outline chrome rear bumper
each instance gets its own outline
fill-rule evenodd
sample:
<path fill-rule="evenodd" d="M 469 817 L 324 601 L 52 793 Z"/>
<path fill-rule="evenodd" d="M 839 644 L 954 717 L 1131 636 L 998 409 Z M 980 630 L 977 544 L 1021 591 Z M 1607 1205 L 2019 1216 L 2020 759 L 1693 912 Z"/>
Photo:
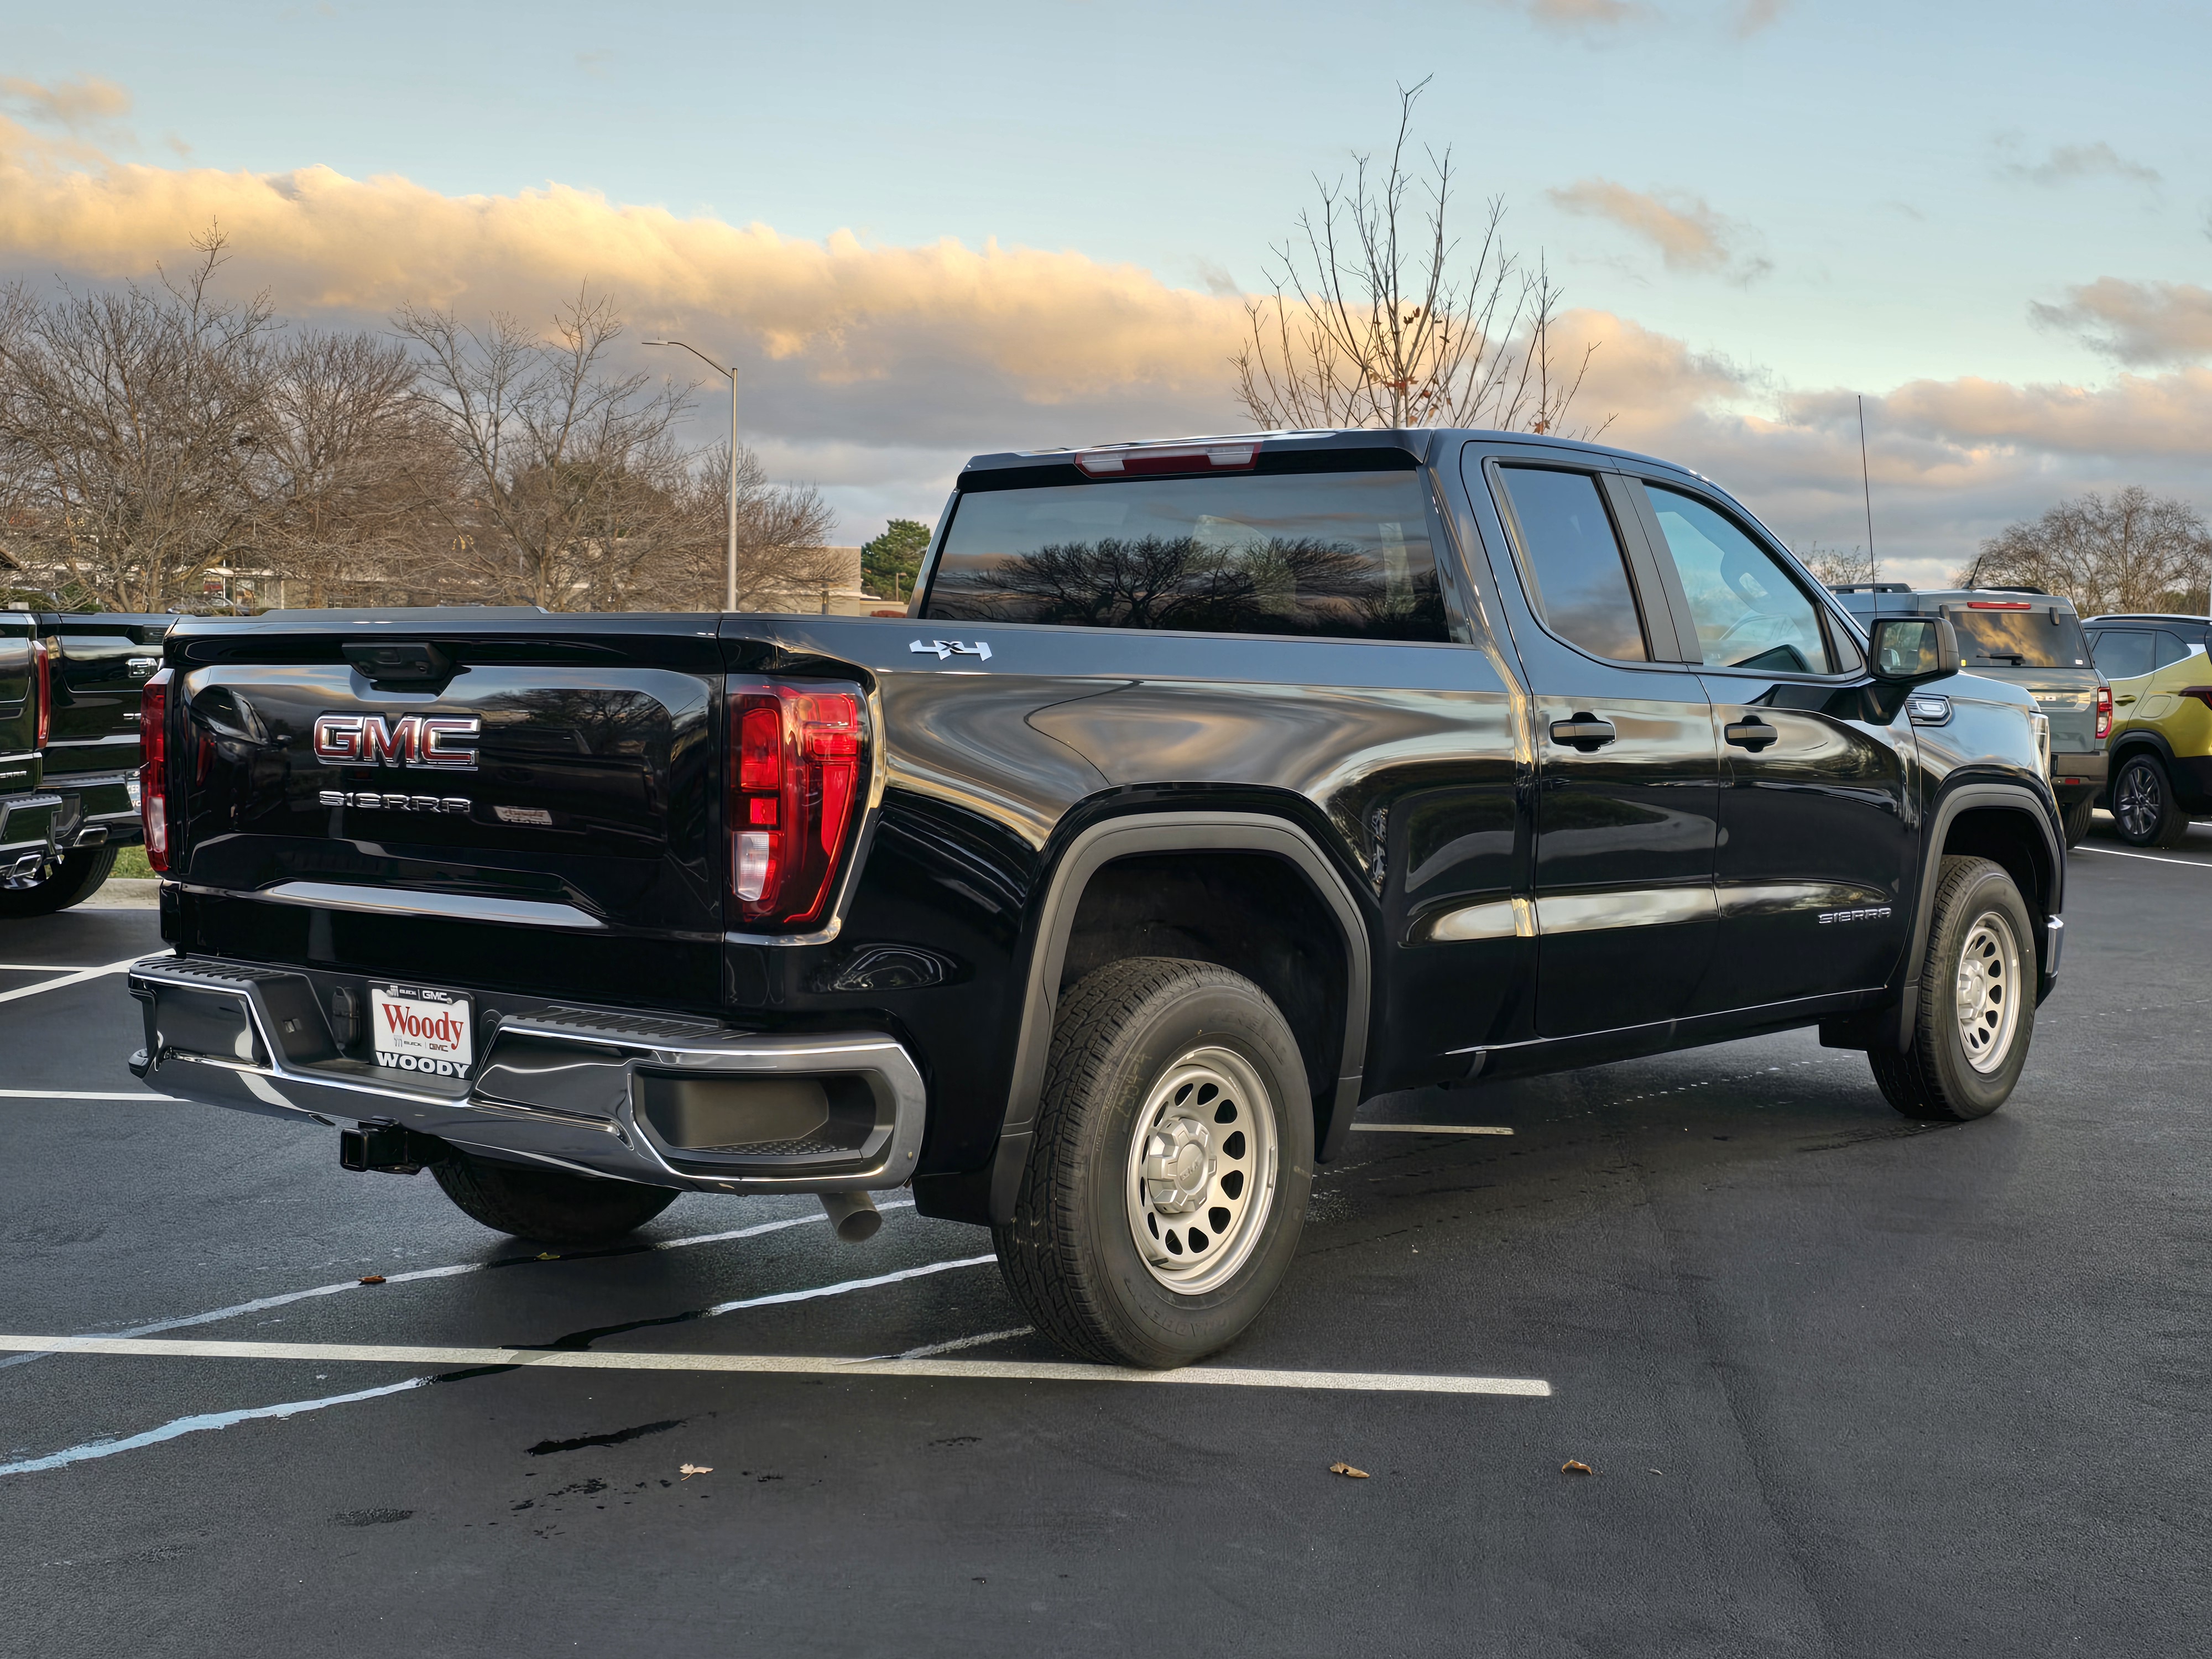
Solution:
<path fill-rule="evenodd" d="M 161 956 L 137 963 L 127 980 L 144 1013 L 147 1046 L 131 1060 L 132 1072 L 161 1091 L 183 1099 L 330 1126 L 340 1121 L 396 1124 L 474 1153 L 656 1185 L 719 1192 L 835 1192 L 894 1189 L 912 1178 L 923 1135 L 927 1092 L 918 1068 L 900 1042 L 879 1032 L 777 1034 L 736 1031 L 705 1020 L 553 1006 L 487 1020 L 483 1050 L 471 1079 L 448 1079 L 383 1068 L 343 1054 L 308 974 L 213 958 Z M 703 1145 L 696 1125 L 745 1121 L 749 1099 L 768 1102 L 758 1121 L 789 1127 L 814 1097 L 829 1103 L 830 1120 L 817 1132 L 734 1144 Z"/>

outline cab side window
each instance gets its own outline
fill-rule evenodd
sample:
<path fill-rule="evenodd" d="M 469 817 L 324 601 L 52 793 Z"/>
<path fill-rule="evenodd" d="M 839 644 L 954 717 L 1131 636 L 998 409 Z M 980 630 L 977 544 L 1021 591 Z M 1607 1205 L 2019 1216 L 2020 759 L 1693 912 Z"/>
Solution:
<path fill-rule="evenodd" d="M 1649 661 L 1651 657 L 1620 538 L 1595 477 L 1586 473 L 1516 466 L 1500 468 L 1516 524 L 1525 577 L 1534 606 L 1550 630 L 1594 655 L 1619 660 Z"/>
<path fill-rule="evenodd" d="M 1690 608 L 1705 665 L 1776 672 L 1836 672 L 1815 605 L 1774 557 L 1717 510 L 1694 497 L 1646 482 L 1646 491 L 1674 562 Z"/>
<path fill-rule="evenodd" d="M 2098 634 L 2092 650 L 2096 667 L 2109 679 L 2127 679 L 2149 674 L 2156 667 L 2155 644 L 2151 632 L 2132 629 L 2107 629 Z"/>

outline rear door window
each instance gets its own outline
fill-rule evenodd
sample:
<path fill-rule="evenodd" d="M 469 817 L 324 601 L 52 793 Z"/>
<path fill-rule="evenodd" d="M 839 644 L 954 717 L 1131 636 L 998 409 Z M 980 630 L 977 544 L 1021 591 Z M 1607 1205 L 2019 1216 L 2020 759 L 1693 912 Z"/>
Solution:
<path fill-rule="evenodd" d="M 1594 655 L 1619 660 L 1649 661 L 1651 658 L 1620 537 L 1593 474 L 1515 466 L 1500 468 L 1517 529 L 1523 568 L 1534 607 L 1553 632 Z"/>
<path fill-rule="evenodd" d="M 2098 637 L 2094 657 L 2095 666 L 2109 679 L 2128 679 L 2148 674 L 2156 667 L 2154 640 L 2148 631 L 2116 629 L 2102 631 Z"/>
<path fill-rule="evenodd" d="M 1144 479 L 965 492 L 959 497 L 920 615 L 945 621 L 1033 623 L 1066 626 L 1437 641 L 1451 637 L 1420 473 L 1398 471 Z"/>
<path fill-rule="evenodd" d="M 1834 672 L 1817 608 L 1775 558 L 1718 510 L 1699 499 L 1646 481 L 1646 491 L 1674 562 L 1690 608 L 1705 665 L 1773 672 L 1829 673 Z"/>
<path fill-rule="evenodd" d="M 2157 632 L 2157 666 L 2162 668 L 2180 660 L 2189 653 L 2189 647 L 2179 636 L 2171 631 L 2161 629 Z"/>

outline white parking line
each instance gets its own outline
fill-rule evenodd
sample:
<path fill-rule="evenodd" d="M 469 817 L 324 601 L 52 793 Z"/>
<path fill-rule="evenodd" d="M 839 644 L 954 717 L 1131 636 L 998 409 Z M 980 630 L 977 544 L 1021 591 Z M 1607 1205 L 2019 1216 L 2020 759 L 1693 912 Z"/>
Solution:
<path fill-rule="evenodd" d="M 1383 1122 L 1356 1122 L 1351 1126 L 1351 1132 L 1389 1132 L 1415 1133 L 1510 1136 L 1516 1132 L 1510 1127 L 1505 1127 Z"/>
<path fill-rule="evenodd" d="M 489 1270 L 496 1262 L 476 1262 L 407 1271 L 387 1275 L 380 1286 L 364 1286 L 357 1278 L 262 1297 L 209 1311 L 130 1327 L 118 1334 L 125 1338 L 137 1338 L 261 1312 L 306 1300 L 348 1292 L 374 1294 L 394 1285 L 461 1276 Z M 817 1212 L 713 1233 L 651 1242 L 649 1249 L 665 1251 L 748 1238 L 827 1219 L 824 1214 Z M 0 1369 L 29 1363 L 44 1356 L 39 1352 L 20 1352 L 0 1361 Z M 912 1208 L 912 1200 L 894 1200 L 878 1206 L 884 1211 Z M 595 1255 L 578 1259 L 600 1259 Z"/>
<path fill-rule="evenodd" d="M 58 977 L 0 993 L 0 1005 L 111 975 L 124 972 L 136 964 L 143 957 L 134 957 L 106 965 L 78 969 Z"/>
<path fill-rule="evenodd" d="M 2110 848 L 2078 846 L 2072 851 L 2093 853 L 2103 855 L 2126 857 L 2150 861 L 2162 862 L 2203 869 L 2212 868 L 2212 861 L 2181 859 L 2124 851 Z"/>
<path fill-rule="evenodd" d="M 94 1092 L 57 1090 L 23 1089 L 0 1089 L 0 1098 L 91 1102 L 132 1102 L 140 1101 L 177 1103 L 177 1098 L 144 1090 L 131 1092 Z"/>
<path fill-rule="evenodd" d="M 895 1283 L 947 1271 L 996 1262 L 996 1255 L 988 1254 L 968 1258 L 942 1261 L 878 1275 L 828 1285 L 769 1294 L 716 1304 L 703 1310 L 706 1316 L 716 1316 L 740 1310 L 806 1301 Z"/>
<path fill-rule="evenodd" d="M 416 1377 L 395 1383 L 338 1395 L 185 1417 L 121 1439 L 87 1443 L 48 1455 L 0 1465 L 0 1476 L 40 1472 L 160 1443 L 190 1433 L 221 1430 L 245 1421 L 282 1419 L 325 1408 L 400 1393 L 428 1385 L 431 1378 Z"/>
<path fill-rule="evenodd" d="M 1342 1392 L 1392 1392 L 1549 1398 L 1553 1389 L 1546 1379 L 1357 1371 L 1332 1371 L 1200 1366 L 1176 1370 L 1155 1370 L 1067 1362 L 848 1358 L 815 1356 L 607 1352 L 477 1347 L 84 1338 L 0 1334 L 0 1349 L 125 1357 L 359 1363 L 456 1367 L 492 1366 L 543 1369 L 1058 1382 L 1096 1382 L 1289 1389 Z"/>

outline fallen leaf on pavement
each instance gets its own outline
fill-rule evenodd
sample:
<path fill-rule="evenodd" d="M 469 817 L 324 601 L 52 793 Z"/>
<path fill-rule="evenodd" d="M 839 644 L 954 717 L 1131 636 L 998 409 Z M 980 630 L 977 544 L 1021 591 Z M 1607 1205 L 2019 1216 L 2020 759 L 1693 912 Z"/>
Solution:
<path fill-rule="evenodd" d="M 680 1465 L 680 1477 L 687 1480 L 696 1474 L 702 1474 L 714 1472 L 712 1466 L 699 1466 L 688 1463 Z"/>
<path fill-rule="evenodd" d="M 363 1285 L 380 1285 L 386 1282 L 386 1276 L 380 1274 L 372 1273 L 362 1277 L 358 1282 Z"/>
<path fill-rule="evenodd" d="M 556 1261 L 562 1258 L 556 1254 L 553 1253 L 540 1253 L 536 1259 L 541 1261 Z"/>
<path fill-rule="evenodd" d="M 1578 1460 L 1570 1460 L 1562 1465 L 1561 1472 L 1585 1475 L 1594 1474 L 1594 1471 L 1591 1467 Z"/>
<path fill-rule="evenodd" d="M 1369 1473 L 1341 1462 L 1330 1464 L 1330 1473 L 1352 1479 L 1364 1480 L 1370 1478 Z"/>

